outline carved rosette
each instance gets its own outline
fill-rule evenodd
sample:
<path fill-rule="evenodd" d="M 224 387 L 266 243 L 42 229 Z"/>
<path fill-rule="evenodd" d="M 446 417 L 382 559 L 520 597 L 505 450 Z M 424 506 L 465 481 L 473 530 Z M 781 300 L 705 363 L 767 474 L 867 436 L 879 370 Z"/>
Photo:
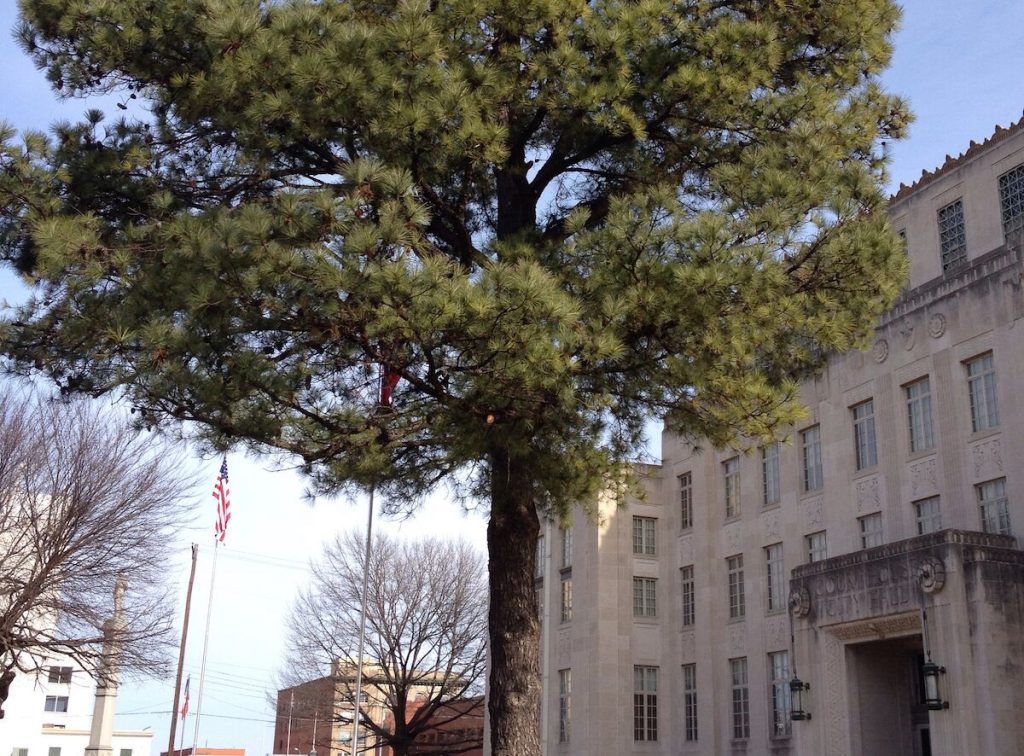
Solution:
<path fill-rule="evenodd" d="M 889 346 L 886 339 L 878 339 L 875 343 L 872 349 L 872 353 L 874 360 L 878 363 L 883 363 L 889 355 Z"/>
<path fill-rule="evenodd" d="M 933 556 L 929 556 L 922 559 L 918 564 L 916 568 L 916 575 L 919 585 L 924 592 L 929 594 L 937 592 L 944 586 L 946 576 L 944 564 L 939 558 Z"/>
<path fill-rule="evenodd" d="M 811 600 L 809 592 L 806 588 L 800 587 L 792 590 L 790 594 L 788 603 L 791 614 L 797 618 L 802 618 L 809 615 L 811 606 Z"/>
<path fill-rule="evenodd" d="M 934 338 L 939 338 L 945 333 L 946 327 L 946 319 L 944 315 L 940 313 L 934 313 L 928 321 L 928 331 L 930 336 Z"/>

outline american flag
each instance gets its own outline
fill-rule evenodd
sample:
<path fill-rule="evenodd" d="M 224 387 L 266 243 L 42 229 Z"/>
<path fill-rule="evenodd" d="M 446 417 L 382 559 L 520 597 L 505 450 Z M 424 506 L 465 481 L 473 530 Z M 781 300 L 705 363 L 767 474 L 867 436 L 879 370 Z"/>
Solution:
<path fill-rule="evenodd" d="M 181 710 L 181 715 L 183 722 L 187 716 L 189 705 L 190 674 L 186 681 L 184 690 L 183 703 Z"/>
<path fill-rule="evenodd" d="M 215 530 L 215 539 L 222 543 L 225 539 L 227 526 L 230 520 L 230 499 L 226 456 L 223 461 L 216 479 L 213 496 L 217 503 Z"/>

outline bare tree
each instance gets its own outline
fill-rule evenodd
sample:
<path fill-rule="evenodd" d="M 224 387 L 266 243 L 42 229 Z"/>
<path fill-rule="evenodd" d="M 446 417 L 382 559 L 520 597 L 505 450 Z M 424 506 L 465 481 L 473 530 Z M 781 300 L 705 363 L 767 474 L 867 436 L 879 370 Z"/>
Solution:
<path fill-rule="evenodd" d="M 26 388 L 0 387 L 0 706 L 16 673 L 32 671 L 59 654 L 71 658 L 94 676 L 99 673 L 104 637 L 103 625 L 113 612 L 114 588 L 120 576 L 127 582 L 116 632 L 122 667 L 129 671 L 153 672 L 166 661 L 173 603 L 164 582 L 172 533 L 186 522 L 192 482 L 180 454 L 133 427 L 128 419 L 83 401 L 48 401 Z"/>
<path fill-rule="evenodd" d="M 450 726 L 456 719 L 483 715 L 482 702 L 466 702 L 465 697 L 480 693 L 486 664 L 487 607 L 487 568 L 483 557 L 464 541 L 423 540 L 406 542 L 380 535 L 374 540 L 369 567 L 363 704 L 360 708 L 360 724 L 378 744 L 390 746 L 395 756 L 417 753 L 439 753 L 421 745 L 439 732 L 446 732 L 444 752 L 453 754 L 482 746 L 482 741 L 466 729 Z M 334 721 L 351 721 L 355 687 L 365 542 L 359 533 L 351 532 L 338 536 L 314 566 L 312 585 L 298 597 L 290 618 L 291 644 L 283 680 L 293 683 L 330 673 L 335 701 L 342 703 L 332 714 Z"/>

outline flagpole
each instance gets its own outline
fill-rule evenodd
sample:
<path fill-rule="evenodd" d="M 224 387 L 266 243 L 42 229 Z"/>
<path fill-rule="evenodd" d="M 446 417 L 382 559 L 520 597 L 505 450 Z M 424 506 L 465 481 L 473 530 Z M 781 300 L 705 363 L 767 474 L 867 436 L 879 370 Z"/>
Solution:
<path fill-rule="evenodd" d="M 364 650 L 369 568 L 373 516 L 374 510 L 374 494 L 375 486 L 371 485 L 369 491 L 369 499 L 367 529 L 363 570 L 363 576 L 357 664 L 351 756 L 356 756 L 358 743 Z"/>
<path fill-rule="evenodd" d="M 175 735 L 176 731 L 180 700 L 181 684 L 189 623 L 191 603 L 198 556 L 198 544 L 193 543 L 191 547 L 192 553 L 191 567 L 185 603 L 183 624 L 179 652 L 179 656 L 174 689 L 174 703 L 172 709 L 172 719 L 170 725 L 168 756 L 173 756 Z M 182 726 L 182 736 L 183 736 L 185 723 L 183 719 Z"/>
<path fill-rule="evenodd" d="M 202 657 L 195 718 L 193 745 L 191 756 L 195 756 L 197 752 L 198 740 L 201 716 L 201 708 L 203 695 L 205 671 L 206 667 L 212 610 L 213 604 L 214 586 L 216 571 L 219 538 L 215 538 L 214 545 L 214 554 L 212 564 L 210 588 Z"/>

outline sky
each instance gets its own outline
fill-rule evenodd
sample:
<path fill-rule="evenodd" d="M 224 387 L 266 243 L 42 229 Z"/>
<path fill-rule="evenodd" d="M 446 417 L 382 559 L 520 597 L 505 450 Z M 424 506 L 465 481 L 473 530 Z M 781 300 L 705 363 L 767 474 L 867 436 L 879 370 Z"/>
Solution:
<path fill-rule="evenodd" d="M 285 617 L 296 593 L 308 579 L 308 562 L 338 530 L 365 526 L 366 502 L 345 499 L 305 501 L 303 481 L 289 469 L 273 471 L 267 461 L 229 455 L 233 515 L 225 548 L 218 550 L 199 744 L 214 747 L 245 747 L 249 756 L 261 756 L 272 751 L 273 713 L 268 700 L 285 646 Z M 956 155 L 992 134 L 996 125 L 1007 126 L 1021 117 L 1024 106 L 1024 45 L 1020 45 L 1020 31 L 1024 26 L 1024 4 L 1018 0 L 907 0 L 892 66 L 883 79 L 888 89 L 907 98 L 916 117 L 907 139 L 891 145 L 890 192 L 943 163 L 947 153 Z M 196 459 L 195 464 L 210 488 L 197 498 L 195 524 L 182 530 L 176 542 L 168 544 L 176 565 L 169 577 L 184 601 L 191 542 L 201 543 L 185 669 L 192 677 L 192 710 L 196 706 L 203 635 L 210 595 L 214 506 L 210 493 L 220 461 Z M 57 101 L 39 73 L 7 33 L 0 36 L 0 118 L 20 129 L 44 129 L 58 119 L 76 119 L 86 107 L 82 101 Z M 123 685 L 118 701 L 117 727 L 153 730 L 153 755 L 166 748 L 174 679 L 144 683 Z M 485 523 L 479 513 L 467 513 L 440 495 L 426 503 L 415 518 L 400 522 L 375 521 L 377 526 L 402 536 L 459 535 L 483 548 Z M 20 288 L 7 271 L 0 271 L 0 296 L 15 301 Z M 0 28 L 12 29 L 16 20 L 13 0 L 0 0 Z M 194 719 L 190 715 L 184 745 L 192 745 Z M 660 448 L 655 433 L 649 450 L 656 459 Z M 99 106 L 113 113 L 113 100 Z"/>

